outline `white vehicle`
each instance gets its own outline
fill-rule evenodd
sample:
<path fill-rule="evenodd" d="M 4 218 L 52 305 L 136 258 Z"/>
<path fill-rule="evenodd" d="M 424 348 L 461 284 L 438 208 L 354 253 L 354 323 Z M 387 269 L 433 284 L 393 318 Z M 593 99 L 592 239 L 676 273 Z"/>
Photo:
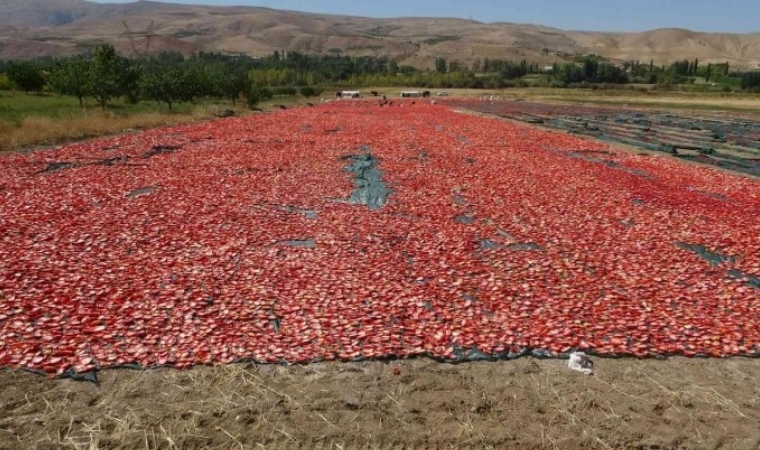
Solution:
<path fill-rule="evenodd" d="M 440 97 L 445 96 L 446 96 L 450 95 L 446 92 L 438 92 L 436 95 Z"/>
<path fill-rule="evenodd" d="M 338 93 L 340 98 L 360 98 L 362 94 L 358 91 L 342 91 Z"/>

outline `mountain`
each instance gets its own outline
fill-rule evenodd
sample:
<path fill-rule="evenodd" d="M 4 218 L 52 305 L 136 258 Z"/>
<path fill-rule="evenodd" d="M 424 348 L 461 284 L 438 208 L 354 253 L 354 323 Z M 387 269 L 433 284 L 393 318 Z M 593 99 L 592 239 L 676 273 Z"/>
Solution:
<path fill-rule="evenodd" d="M 111 42 L 122 52 L 144 52 L 146 47 L 151 51 L 179 51 L 187 54 L 200 51 L 218 51 L 263 56 L 276 50 L 394 57 L 401 63 L 422 67 L 433 67 L 436 56 L 469 63 L 478 59 L 495 58 L 551 64 L 581 54 L 598 54 L 617 61 L 634 60 L 666 64 L 678 59 L 698 59 L 703 63 L 728 61 L 734 67 L 760 67 L 760 34 L 703 33 L 682 29 L 664 29 L 633 33 L 569 31 L 537 25 L 506 23 L 484 23 L 465 19 L 421 18 L 380 19 L 283 11 L 257 7 L 228 7 L 169 4 L 142 0 L 125 4 L 101 4 L 80 0 L 3 0 L 0 4 L 0 58 L 30 58 L 38 56 L 82 53 L 96 42 Z M 135 33 L 150 29 L 156 35 L 148 40 L 142 37 L 129 38 L 123 35 L 127 27 Z"/>

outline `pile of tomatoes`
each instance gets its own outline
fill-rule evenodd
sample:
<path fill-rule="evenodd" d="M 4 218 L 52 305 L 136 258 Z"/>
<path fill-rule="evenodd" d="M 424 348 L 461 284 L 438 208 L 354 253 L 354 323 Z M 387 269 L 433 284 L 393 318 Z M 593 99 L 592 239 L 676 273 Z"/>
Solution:
<path fill-rule="evenodd" d="M 4 156 L 0 165 L 0 365 L 56 373 L 122 365 L 189 367 L 195 364 L 223 364 L 245 359 L 273 363 L 425 355 L 455 361 L 472 348 L 485 355 L 521 354 L 531 349 L 557 356 L 578 348 L 602 355 L 756 355 L 760 349 L 760 292 L 752 282 L 760 273 L 760 185 L 757 181 L 660 157 L 630 154 L 570 135 L 457 113 L 443 106 L 403 103 L 386 107 L 361 101 L 333 103 L 82 142 L 53 150 Z M 383 208 L 374 210 L 347 200 L 356 187 L 349 156 L 370 152 L 392 193 Z M 725 257 L 721 262 L 708 261 L 676 244 L 700 245 Z"/>

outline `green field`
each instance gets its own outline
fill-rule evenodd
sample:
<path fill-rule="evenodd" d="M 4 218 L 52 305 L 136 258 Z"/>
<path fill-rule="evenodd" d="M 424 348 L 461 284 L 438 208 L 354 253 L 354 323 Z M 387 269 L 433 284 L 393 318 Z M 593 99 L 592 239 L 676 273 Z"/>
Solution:
<path fill-rule="evenodd" d="M 122 99 L 113 99 L 104 112 L 93 99 L 86 99 L 82 108 L 76 98 L 46 93 L 25 94 L 17 91 L 0 91 L 0 152 L 25 149 L 134 130 L 213 118 L 222 110 L 232 110 L 238 115 L 251 113 L 243 100 L 233 106 L 230 101 L 211 100 L 193 103 L 179 103 L 174 105 L 171 112 L 165 104 L 144 101 L 130 104 Z M 310 101 L 301 97 L 282 97 L 263 102 L 258 106 L 262 111 L 282 105 L 288 106 Z"/>
<path fill-rule="evenodd" d="M 91 100 L 86 100 L 82 108 L 76 98 L 46 93 L 25 94 L 17 91 L 0 91 L 0 152 L 24 149 L 122 132 L 129 130 L 154 127 L 212 117 L 216 111 L 232 107 L 223 103 L 178 104 L 170 114 L 166 106 L 151 102 L 140 102 L 132 104 L 119 99 L 112 100 L 105 112 Z"/>
<path fill-rule="evenodd" d="M 78 99 L 71 97 L 47 93 L 34 93 L 26 94 L 15 91 L 0 91 L 0 123 L 20 125 L 27 117 L 44 117 L 56 119 L 72 119 L 90 113 L 100 111 L 100 107 L 91 99 L 85 99 L 84 107 L 80 107 Z M 108 105 L 108 113 L 123 116 L 129 115 L 162 112 L 168 112 L 166 105 L 160 105 L 153 102 L 139 102 L 135 104 L 131 104 L 119 99 L 115 99 Z M 189 104 L 178 104 L 174 109 L 175 114 L 187 114 L 197 109 L 209 105 L 204 103 L 199 105 Z"/>

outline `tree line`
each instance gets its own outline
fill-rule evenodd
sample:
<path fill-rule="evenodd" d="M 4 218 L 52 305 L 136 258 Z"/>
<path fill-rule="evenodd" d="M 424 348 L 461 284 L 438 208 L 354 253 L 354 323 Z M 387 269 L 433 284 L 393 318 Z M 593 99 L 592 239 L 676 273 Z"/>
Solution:
<path fill-rule="evenodd" d="M 167 52 L 141 58 L 128 58 L 118 54 L 111 45 L 101 44 L 89 54 L 63 58 L 43 58 L 33 61 L 0 61 L 0 71 L 22 91 L 29 92 L 46 88 L 60 94 L 76 97 L 83 106 L 85 98 L 93 98 L 103 109 L 112 99 L 122 97 L 132 102 L 146 100 L 164 103 L 170 110 L 177 103 L 194 101 L 205 98 L 227 99 L 233 103 L 243 100 L 253 107 L 260 101 L 279 96 L 301 95 L 307 97 L 320 95 L 324 86 L 364 86 L 395 87 L 498 89 L 526 83 L 526 77 L 559 87 L 580 86 L 602 83 L 616 84 L 633 83 L 677 84 L 701 76 L 708 81 L 729 75 L 729 64 L 701 64 L 697 59 L 678 61 L 668 66 L 656 66 L 651 60 L 648 64 L 634 61 L 616 65 L 596 55 L 575 56 L 570 62 L 541 67 L 525 60 L 517 62 L 494 58 L 477 59 L 468 65 L 459 61 L 436 57 L 434 70 L 423 70 L 403 65 L 392 59 L 379 57 L 354 57 L 338 55 L 309 55 L 297 52 L 276 52 L 261 58 L 202 52 L 188 57 L 176 52 Z M 748 90 L 760 88 L 760 75 L 732 73 L 734 77 L 741 77 L 741 87 Z"/>
<path fill-rule="evenodd" d="M 322 90 L 314 85 L 291 86 L 287 89 L 268 88 L 251 82 L 251 70 L 258 63 L 252 58 L 238 58 L 208 53 L 186 58 L 178 53 L 160 53 L 149 58 L 131 59 L 118 54 L 113 46 L 104 44 L 96 47 L 91 54 L 53 59 L 45 58 L 34 61 L 8 61 L 0 64 L 0 69 L 17 88 L 27 93 L 48 88 L 56 93 L 77 98 L 82 107 L 86 98 L 93 98 L 103 110 L 112 99 L 121 98 L 133 103 L 143 100 L 155 101 L 166 105 L 171 110 L 175 104 L 209 98 L 227 99 L 234 104 L 241 99 L 253 107 L 260 101 L 279 95 L 302 95 L 308 97 L 319 95 Z"/>
<path fill-rule="evenodd" d="M 753 92 L 760 92 L 760 72 L 749 72 L 741 75 L 741 88 Z"/>

